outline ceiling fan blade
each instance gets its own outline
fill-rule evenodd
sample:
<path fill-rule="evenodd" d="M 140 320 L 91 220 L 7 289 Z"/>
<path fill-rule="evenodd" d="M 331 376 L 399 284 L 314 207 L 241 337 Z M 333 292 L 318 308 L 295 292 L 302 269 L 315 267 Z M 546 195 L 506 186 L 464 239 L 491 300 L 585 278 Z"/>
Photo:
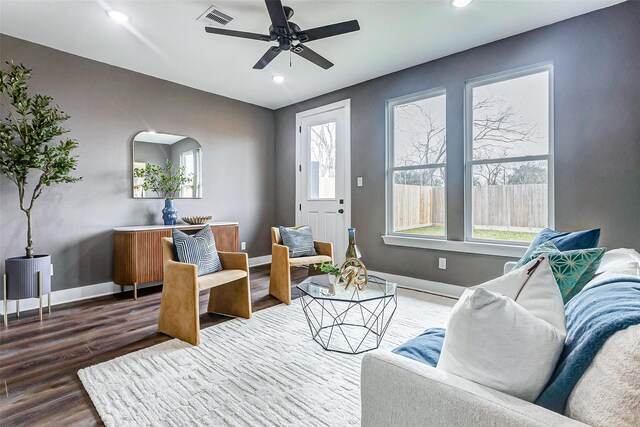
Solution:
<path fill-rule="evenodd" d="M 291 51 L 298 55 L 319 66 L 324 69 L 331 68 L 334 64 L 329 61 L 328 60 L 309 48 L 301 44 L 292 47 Z"/>
<path fill-rule="evenodd" d="M 262 69 L 266 67 L 282 50 L 278 47 L 274 46 L 268 50 L 254 66 L 253 69 Z"/>
<path fill-rule="evenodd" d="M 302 42 L 307 42 L 343 34 L 360 30 L 359 24 L 357 20 L 353 20 L 344 22 L 305 30 L 296 33 L 297 38 Z"/>
<path fill-rule="evenodd" d="M 205 32 L 209 33 L 230 36 L 239 37 L 249 39 L 259 40 L 264 41 L 271 41 L 270 35 L 266 35 L 260 34 L 247 32 L 237 31 L 225 29 L 210 27 L 205 27 Z"/>
<path fill-rule="evenodd" d="M 289 27 L 288 22 L 281 0 L 265 0 L 266 5 L 273 27 L 278 33 L 283 34 L 289 34 Z M 277 28 L 281 28 L 280 32 Z"/>

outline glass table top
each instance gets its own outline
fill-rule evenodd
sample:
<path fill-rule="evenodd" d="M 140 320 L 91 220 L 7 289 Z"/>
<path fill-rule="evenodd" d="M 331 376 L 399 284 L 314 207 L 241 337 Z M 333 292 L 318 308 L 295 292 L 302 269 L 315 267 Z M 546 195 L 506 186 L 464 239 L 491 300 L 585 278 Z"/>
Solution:
<path fill-rule="evenodd" d="M 396 292 L 396 283 L 391 282 L 376 276 L 369 275 L 367 287 L 363 290 L 359 290 L 353 285 L 345 290 L 344 284 L 332 285 L 327 274 L 312 276 L 307 278 L 296 287 L 305 294 L 313 298 L 340 301 L 356 302 L 372 300 L 395 296 Z"/>

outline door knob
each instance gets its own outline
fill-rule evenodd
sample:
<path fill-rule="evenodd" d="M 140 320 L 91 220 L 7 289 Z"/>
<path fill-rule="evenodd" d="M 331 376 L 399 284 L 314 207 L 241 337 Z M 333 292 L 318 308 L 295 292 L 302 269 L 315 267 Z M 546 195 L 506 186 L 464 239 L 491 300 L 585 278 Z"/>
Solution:
<path fill-rule="evenodd" d="M 343 214 L 344 212 L 344 210 L 343 209 L 339 209 L 338 212 L 338 213 Z"/>

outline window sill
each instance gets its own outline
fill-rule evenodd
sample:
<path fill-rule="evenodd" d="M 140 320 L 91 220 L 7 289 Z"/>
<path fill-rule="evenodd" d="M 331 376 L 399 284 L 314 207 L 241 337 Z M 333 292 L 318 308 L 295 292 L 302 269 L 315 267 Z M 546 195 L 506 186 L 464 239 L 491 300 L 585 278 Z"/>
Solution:
<path fill-rule="evenodd" d="M 382 238 L 386 245 L 410 247 L 446 251 L 498 256 L 506 257 L 519 258 L 526 252 L 527 247 L 521 246 L 501 244 L 469 242 L 422 238 L 391 235 L 383 235 Z"/>

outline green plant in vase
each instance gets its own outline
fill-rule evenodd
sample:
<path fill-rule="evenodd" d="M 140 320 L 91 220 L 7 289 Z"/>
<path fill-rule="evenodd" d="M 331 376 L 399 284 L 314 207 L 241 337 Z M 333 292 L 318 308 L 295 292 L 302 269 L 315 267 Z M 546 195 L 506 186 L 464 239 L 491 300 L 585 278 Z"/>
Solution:
<path fill-rule="evenodd" d="M 336 279 L 340 274 L 340 268 L 337 264 L 333 264 L 329 262 L 323 262 L 319 264 L 314 264 L 313 267 L 328 275 L 330 284 L 335 285 Z"/>
<path fill-rule="evenodd" d="M 177 217 L 177 210 L 174 205 L 173 200 L 184 185 L 193 181 L 192 177 L 186 175 L 184 166 L 174 166 L 171 161 L 167 159 L 166 164 L 162 166 L 151 164 L 146 164 L 144 168 L 135 168 L 133 172 L 135 178 L 142 178 L 142 188 L 146 191 L 152 191 L 165 199 L 165 206 L 163 210 L 163 220 L 165 225 L 175 225 Z"/>

